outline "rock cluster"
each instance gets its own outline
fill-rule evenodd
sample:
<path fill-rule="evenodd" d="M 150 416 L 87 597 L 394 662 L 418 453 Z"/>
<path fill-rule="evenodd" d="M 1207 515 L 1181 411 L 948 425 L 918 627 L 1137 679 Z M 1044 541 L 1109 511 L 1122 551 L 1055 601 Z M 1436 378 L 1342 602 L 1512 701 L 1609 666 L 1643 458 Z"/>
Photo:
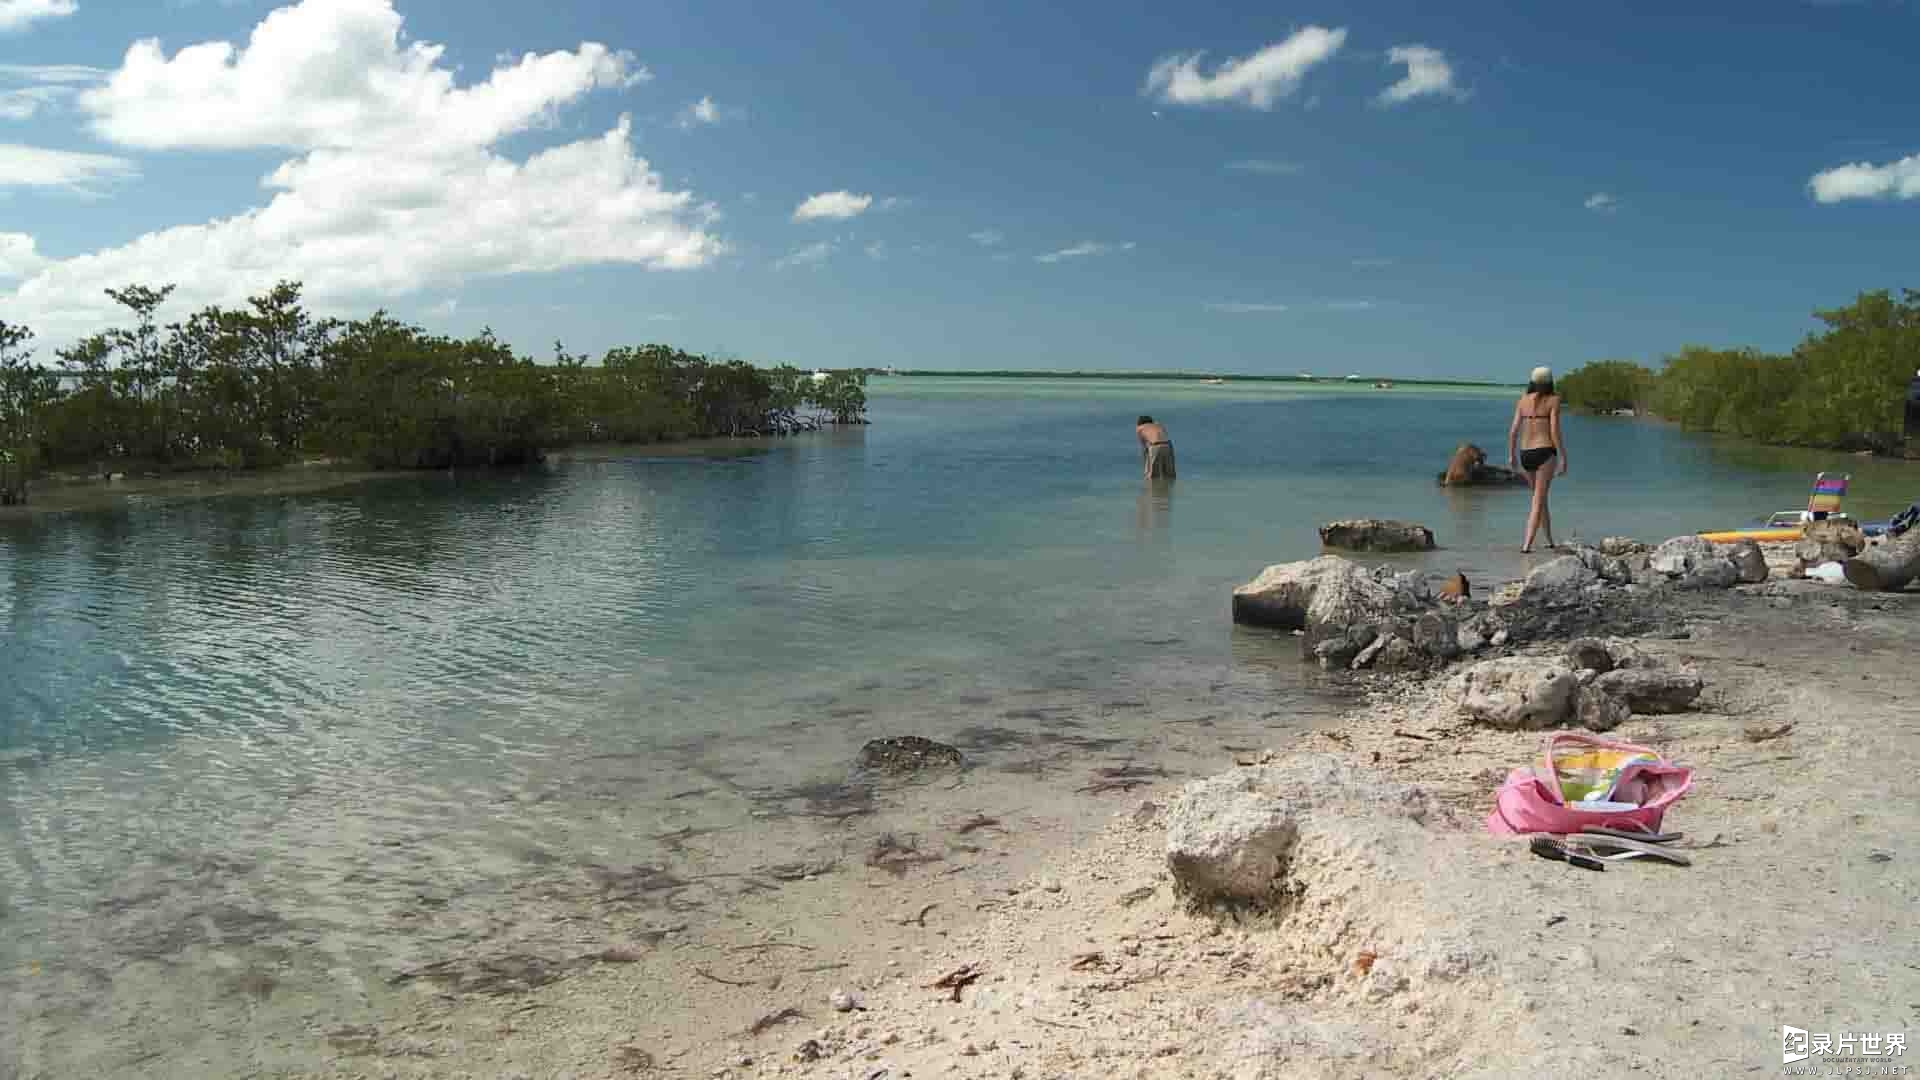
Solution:
<path fill-rule="evenodd" d="M 1512 645 L 1593 635 L 1652 632 L 1672 623 L 1673 616 L 1660 601 L 1663 589 L 1702 590 L 1766 581 L 1767 565 L 1758 545 L 1750 541 L 1718 546 L 1696 535 L 1672 539 L 1650 551 L 1639 542 L 1612 537 L 1599 547 L 1579 546 L 1535 566 L 1524 581 L 1499 591 L 1489 603 L 1436 595 L 1425 574 L 1383 567 L 1369 568 L 1337 555 L 1268 567 L 1253 581 L 1234 589 L 1232 611 L 1235 623 L 1294 631 L 1300 636 L 1303 653 L 1327 669 L 1394 671 L 1430 669 L 1460 658 Z"/>
<path fill-rule="evenodd" d="M 1626 644 L 1583 639 L 1572 642 L 1561 657 L 1506 657 L 1481 661 L 1453 676 L 1449 689 L 1463 712 L 1474 720 L 1505 730 L 1541 730 L 1573 726 L 1594 731 L 1609 731 L 1634 713 L 1657 714 L 1681 712 L 1691 707 L 1703 689 L 1703 679 L 1694 671 L 1665 668 Z"/>
<path fill-rule="evenodd" d="M 856 759 L 856 765 L 861 769 L 900 774 L 913 773 L 932 768 L 960 766 L 964 758 L 957 748 L 918 736 L 898 736 L 871 740 L 862 746 Z"/>

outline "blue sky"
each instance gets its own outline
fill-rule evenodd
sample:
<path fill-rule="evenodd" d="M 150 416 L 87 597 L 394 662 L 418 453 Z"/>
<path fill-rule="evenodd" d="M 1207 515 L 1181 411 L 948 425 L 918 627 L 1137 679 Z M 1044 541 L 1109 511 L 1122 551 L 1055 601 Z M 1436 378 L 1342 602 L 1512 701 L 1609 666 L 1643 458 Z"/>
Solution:
<path fill-rule="evenodd" d="M 1532 364 L 1660 355 L 1686 342 L 1788 348 L 1813 326 L 1809 312 L 1869 289 L 1920 285 L 1920 136 L 1912 60 L 1920 3 L 1786 0 L 1675 13 L 1665 5 L 1437 5 L 1026 4 L 650 2 L 481 5 L 434 0 L 306 0 L 299 4 L 0 0 L 0 319 L 31 324 L 49 346 L 103 324 L 100 290 L 110 284 L 180 282 L 178 313 L 299 276 L 319 309 L 357 315 L 379 307 L 457 334 L 488 326 L 532 353 L 658 340 L 769 364 L 1168 369 L 1522 378 Z"/>

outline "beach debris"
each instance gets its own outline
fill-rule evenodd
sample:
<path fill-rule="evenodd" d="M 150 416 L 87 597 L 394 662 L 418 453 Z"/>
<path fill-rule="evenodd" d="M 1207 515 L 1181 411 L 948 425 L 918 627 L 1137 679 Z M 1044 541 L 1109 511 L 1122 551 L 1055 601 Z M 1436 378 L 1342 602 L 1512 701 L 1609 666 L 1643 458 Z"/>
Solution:
<path fill-rule="evenodd" d="M 797 1061 L 803 1063 L 813 1063 L 821 1060 L 827 1056 L 828 1052 L 826 1047 L 817 1038 L 807 1038 L 796 1048 L 794 1056 Z"/>
<path fill-rule="evenodd" d="M 1791 733 L 1795 726 L 1793 722 L 1784 722 L 1776 725 L 1747 725 L 1743 730 L 1743 735 L 1746 740 L 1754 743 L 1769 741 L 1783 737 Z"/>
<path fill-rule="evenodd" d="M 812 860 L 805 860 L 768 866 L 756 867 L 753 872 L 783 882 L 799 881 L 826 875 L 837 869 L 840 860 L 827 858 Z"/>
<path fill-rule="evenodd" d="M 989 829 L 999 832 L 1005 832 L 1000 819 L 983 814 L 978 814 L 954 827 L 954 832 L 958 835 L 966 835 L 982 829 Z"/>
<path fill-rule="evenodd" d="M 639 962 L 645 956 L 639 949 L 628 946 L 611 946 L 596 953 L 590 954 L 591 959 L 605 963 L 618 963 L 622 964 Z"/>
<path fill-rule="evenodd" d="M 922 906 L 916 915 L 900 919 L 897 924 L 903 926 L 912 925 L 922 927 L 926 925 L 925 918 L 931 911 L 940 906 L 937 902 L 931 902 Z"/>
<path fill-rule="evenodd" d="M 697 976 L 719 984 L 735 987 L 750 987 L 758 985 L 755 981 L 742 981 L 725 978 L 714 974 L 701 967 L 694 967 L 692 972 Z"/>
<path fill-rule="evenodd" d="M 1376 952 L 1370 949 L 1361 951 L 1354 959 L 1353 968 L 1356 974 L 1364 976 L 1370 973 L 1378 957 Z"/>
<path fill-rule="evenodd" d="M 656 1064 L 654 1056 L 645 1049 L 633 1044 L 626 1044 L 616 1048 L 613 1053 L 613 1062 L 617 1067 L 630 1072 L 642 1072 L 652 1070 Z"/>
<path fill-rule="evenodd" d="M 1393 736 L 1403 738 L 1426 742 L 1434 741 L 1434 736 L 1423 735 L 1406 731 L 1397 728 L 1392 731 Z"/>
<path fill-rule="evenodd" d="M 1146 884 L 1124 891 L 1118 898 L 1118 903 L 1124 907 L 1130 907 L 1151 897 L 1157 890 L 1157 886 L 1153 884 Z"/>
<path fill-rule="evenodd" d="M 948 973 L 929 985 L 928 988 L 949 990 L 952 1002 L 961 1002 L 963 989 L 982 977 L 986 970 L 979 963 L 968 963 Z"/>
<path fill-rule="evenodd" d="M 1463 570 L 1458 570 L 1443 582 L 1437 592 L 1442 602 L 1456 604 L 1469 600 L 1471 596 L 1470 584 Z"/>
<path fill-rule="evenodd" d="M 1107 970 L 1107 961 L 1102 951 L 1092 951 L 1074 955 L 1069 965 L 1072 970 L 1080 971 L 1092 969 L 1101 970 Z"/>
<path fill-rule="evenodd" d="M 917 835 L 885 832 L 874 839 L 865 858 L 865 866 L 883 870 L 897 877 L 902 876 L 913 867 L 943 860 L 944 856 L 933 852 L 921 852 Z"/>
<path fill-rule="evenodd" d="M 1336 521 L 1320 526 L 1319 533 L 1323 546 L 1342 550 L 1380 552 L 1409 552 L 1433 550 L 1436 546 L 1433 531 L 1423 525 L 1397 520 L 1367 518 Z"/>
<path fill-rule="evenodd" d="M 898 774 L 908 774 L 936 768 L 957 767 L 963 764 L 963 756 L 957 748 L 922 737 L 910 735 L 873 739 L 862 746 L 855 763 L 861 769 Z"/>
<path fill-rule="evenodd" d="M 774 1027 L 792 1020 L 806 1018 L 806 1014 L 796 1007 L 787 1006 L 763 1016 L 754 1022 L 744 1034 L 757 1036 Z"/>
<path fill-rule="evenodd" d="M 1551 928 L 1567 921 L 1568 916 L 1562 915 L 1555 915 L 1550 917 L 1546 921 L 1546 927 Z"/>
<path fill-rule="evenodd" d="M 1892 854 L 1882 851 L 1873 851 L 1868 856 L 1869 861 L 1877 863 L 1884 863 L 1892 861 L 1893 857 Z"/>

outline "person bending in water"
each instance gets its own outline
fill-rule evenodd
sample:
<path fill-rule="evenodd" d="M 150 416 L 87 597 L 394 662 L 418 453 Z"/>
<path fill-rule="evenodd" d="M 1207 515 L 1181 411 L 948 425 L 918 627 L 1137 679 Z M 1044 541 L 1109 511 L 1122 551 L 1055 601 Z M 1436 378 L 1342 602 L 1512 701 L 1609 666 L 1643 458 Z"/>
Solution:
<path fill-rule="evenodd" d="M 1175 461 L 1173 447 L 1163 426 L 1153 420 L 1152 416 L 1142 415 L 1137 418 L 1136 434 L 1141 445 L 1145 477 L 1149 479 L 1161 478 L 1170 479 L 1175 478 Z"/>
<path fill-rule="evenodd" d="M 1554 546 L 1549 503 L 1549 492 L 1557 464 L 1558 476 L 1567 474 L 1568 463 L 1561 432 L 1561 400 L 1555 392 L 1551 368 L 1542 365 L 1532 370 L 1527 390 L 1517 402 L 1509 434 L 1509 467 L 1516 466 L 1527 475 L 1532 492 L 1531 504 L 1525 531 L 1522 552 L 1531 553 L 1536 532 L 1543 531 L 1549 548 Z"/>

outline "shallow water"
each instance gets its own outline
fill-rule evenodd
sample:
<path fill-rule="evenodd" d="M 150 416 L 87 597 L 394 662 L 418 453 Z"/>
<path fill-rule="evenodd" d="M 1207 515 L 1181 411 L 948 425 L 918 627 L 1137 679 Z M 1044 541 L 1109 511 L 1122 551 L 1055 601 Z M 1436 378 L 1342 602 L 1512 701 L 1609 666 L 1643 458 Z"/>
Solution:
<path fill-rule="evenodd" d="M 1103 815 L 1113 804 L 1079 790 L 1098 767 L 1187 767 L 1206 751 L 1332 714 L 1343 692 L 1300 664 L 1292 640 L 1229 626 L 1227 595 L 1266 564 L 1314 554 L 1318 523 L 1343 516 L 1401 516 L 1433 526 L 1444 550 L 1404 562 L 1482 579 L 1516 574 L 1524 491 L 1443 491 L 1432 480 L 1459 440 L 1499 448 L 1511 403 L 1480 393 L 1109 381 L 877 379 L 870 427 L 754 444 L 582 455 L 523 472 L 412 477 L 315 494 L 180 500 L 146 496 L 107 510 L 0 521 L 0 920 L 0 1074 L 238 1075 L 321 1060 L 314 1032 L 404 1009 L 427 971 L 480 947 L 523 959 L 453 980 L 455 992 L 499 992 L 564 974 L 585 920 L 615 920 L 625 932 L 717 913 L 845 850 L 847 823 L 908 821 L 961 806 L 941 790 L 850 782 L 847 763 L 865 738 L 914 732 L 961 744 L 988 790 L 1058 789 L 1048 813 Z M 1569 419 L 1573 473 L 1555 491 L 1561 537 L 1666 536 L 1801 505 L 1815 468 L 1852 471 L 1857 515 L 1906 505 L 1904 466 L 1738 446 L 1639 422 Z M 1130 423 L 1143 410 L 1169 426 L 1181 474 L 1171 486 L 1142 484 Z M 688 847 L 711 835 L 701 866 L 729 875 L 690 881 Z"/>

